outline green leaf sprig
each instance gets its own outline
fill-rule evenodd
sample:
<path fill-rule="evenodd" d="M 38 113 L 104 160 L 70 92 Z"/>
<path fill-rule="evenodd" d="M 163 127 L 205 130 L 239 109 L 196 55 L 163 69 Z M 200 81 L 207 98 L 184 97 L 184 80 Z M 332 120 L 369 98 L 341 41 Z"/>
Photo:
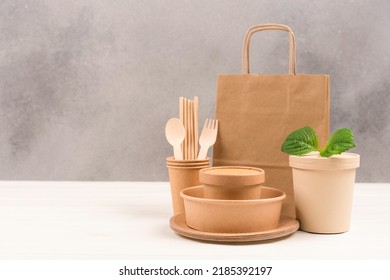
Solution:
<path fill-rule="evenodd" d="M 316 133 L 313 128 L 307 126 L 299 129 L 289 134 L 283 144 L 282 143 L 281 151 L 290 155 L 303 155 L 313 151 L 319 151 L 322 157 L 329 157 L 333 155 L 340 154 L 350 149 L 355 147 L 354 138 L 352 130 L 345 128 L 339 129 L 334 132 L 329 138 L 324 149 L 320 149 L 318 146 L 318 138 Z"/>

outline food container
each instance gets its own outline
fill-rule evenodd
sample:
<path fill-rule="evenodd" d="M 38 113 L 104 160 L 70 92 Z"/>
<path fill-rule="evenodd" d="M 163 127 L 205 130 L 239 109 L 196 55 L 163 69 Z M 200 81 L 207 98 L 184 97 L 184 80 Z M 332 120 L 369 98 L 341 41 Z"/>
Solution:
<path fill-rule="evenodd" d="M 265 179 L 265 171 L 259 168 L 240 166 L 222 166 L 218 167 L 205 168 L 201 170 L 199 176 L 200 176 L 199 180 L 204 186 L 204 198 L 225 199 L 231 199 L 235 200 L 244 199 L 257 199 L 260 197 L 261 189 L 261 185 Z"/>
<path fill-rule="evenodd" d="M 356 170 L 360 165 L 360 155 L 352 153 L 344 153 L 327 158 L 319 156 L 317 152 L 301 156 L 289 156 L 289 164 L 292 168 L 294 191 L 295 202 L 297 217 L 300 222 L 300 229 L 308 232 L 317 233 L 341 233 L 349 231 L 353 197 L 353 191 L 355 182 Z"/>
<path fill-rule="evenodd" d="M 199 231 L 221 233 L 234 233 L 259 232 L 278 228 L 281 211 L 283 201 L 287 195 L 283 192 L 274 188 L 262 187 L 261 198 L 260 195 L 256 199 L 246 200 L 227 200 L 204 198 L 203 186 L 197 186 L 184 189 L 180 195 L 184 200 L 186 224 L 190 227 Z"/>

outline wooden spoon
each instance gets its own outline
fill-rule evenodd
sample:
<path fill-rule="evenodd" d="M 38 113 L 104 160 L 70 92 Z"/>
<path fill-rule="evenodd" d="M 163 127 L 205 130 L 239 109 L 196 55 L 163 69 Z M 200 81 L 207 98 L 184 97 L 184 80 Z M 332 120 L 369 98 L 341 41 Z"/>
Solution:
<path fill-rule="evenodd" d="M 181 148 L 181 143 L 183 142 L 185 135 L 185 130 L 183 125 L 179 118 L 172 118 L 167 122 L 166 126 L 165 131 L 167 141 L 174 147 L 174 156 L 176 160 L 183 160 L 183 154 Z"/>

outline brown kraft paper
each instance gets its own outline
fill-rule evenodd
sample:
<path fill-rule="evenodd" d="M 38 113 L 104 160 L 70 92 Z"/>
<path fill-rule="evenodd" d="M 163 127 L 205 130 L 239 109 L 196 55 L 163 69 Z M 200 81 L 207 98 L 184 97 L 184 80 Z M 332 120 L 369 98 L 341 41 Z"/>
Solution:
<path fill-rule="evenodd" d="M 329 104 L 329 75 L 316 75 L 296 74 L 296 54 L 294 34 L 288 26 L 276 24 L 265 24 L 251 27 L 245 35 L 242 53 L 242 74 L 232 75 L 219 75 L 217 81 L 216 117 L 219 121 L 218 137 L 213 150 L 213 166 L 250 166 L 262 168 L 265 172 L 265 186 L 277 188 L 285 192 L 287 196 L 282 209 L 282 215 L 295 217 L 294 196 L 291 170 L 288 164 L 288 155 L 281 153 L 281 145 L 289 133 L 304 126 L 312 126 L 318 134 L 320 144 L 324 144 L 329 134 L 330 113 Z M 250 39 L 253 34 L 264 30 L 278 30 L 288 32 L 290 40 L 290 55 L 289 74 L 281 75 L 249 74 L 249 49 Z"/>

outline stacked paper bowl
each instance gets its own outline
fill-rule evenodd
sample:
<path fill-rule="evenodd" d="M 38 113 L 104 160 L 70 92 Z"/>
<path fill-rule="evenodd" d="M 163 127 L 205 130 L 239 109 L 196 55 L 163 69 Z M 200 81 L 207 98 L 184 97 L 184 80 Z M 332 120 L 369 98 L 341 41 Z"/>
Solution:
<path fill-rule="evenodd" d="M 258 168 L 237 166 L 227 166 L 223 167 L 213 167 L 201 169 L 199 175 L 199 181 L 204 185 L 187 188 L 182 190 L 180 194 L 184 201 L 186 222 L 187 226 L 196 230 L 208 232 L 223 233 L 238 233 L 259 232 L 273 229 L 278 227 L 281 211 L 283 201 L 286 196 L 284 192 L 273 188 L 261 186 L 265 179 L 265 175 L 264 170 Z"/>

